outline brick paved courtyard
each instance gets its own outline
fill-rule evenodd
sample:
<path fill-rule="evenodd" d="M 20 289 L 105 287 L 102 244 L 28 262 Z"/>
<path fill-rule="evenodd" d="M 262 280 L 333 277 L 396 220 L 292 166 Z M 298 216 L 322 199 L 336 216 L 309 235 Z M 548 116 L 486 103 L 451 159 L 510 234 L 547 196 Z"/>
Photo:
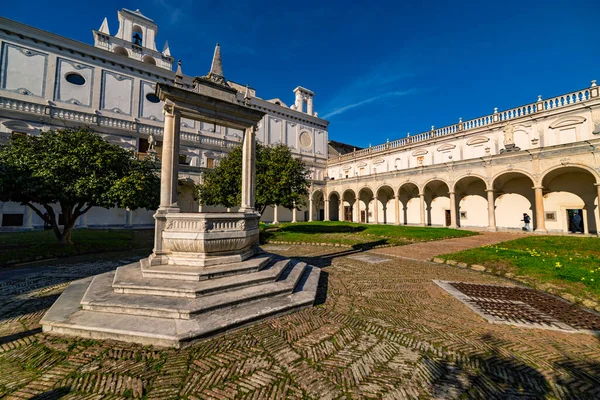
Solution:
<path fill-rule="evenodd" d="M 600 398 L 600 339 L 590 335 L 489 324 L 439 287 L 432 280 L 480 283 L 508 283 L 502 279 L 472 271 L 388 256 L 390 261 L 370 263 L 364 259 L 347 258 L 355 252 L 338 248 L 292 246 L 275 252 L 300 258 L 324 269 L 317 306 L 297 313 L 271 320 L 178 350 L 157 349 L 114 342 L 101 342 L 60 338 L 41 334 L 38 320 L 71 280 L 113 269 L 136 258 L 117 254 L 103 262 L 92 262 L 82 259 L 67 265 L 27 267 L 17 272 L 0 271 L 0 398 L 70 399 L 139 398 L 157 399 L 288 398 L 383 398 L 387 399 L 420 398 Z"/>

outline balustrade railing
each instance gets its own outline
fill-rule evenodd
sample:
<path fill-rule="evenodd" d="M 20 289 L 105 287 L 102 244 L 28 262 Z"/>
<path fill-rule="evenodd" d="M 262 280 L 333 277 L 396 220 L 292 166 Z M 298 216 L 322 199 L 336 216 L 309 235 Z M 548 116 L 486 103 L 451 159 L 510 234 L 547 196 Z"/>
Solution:
<path fill-rule="evenodd" d="M 532 115 L 539 112 L 551 110 L 568 106 L 583 102 L 591 99 L 592 94 L 590 88 L 587 88 L 570 93 L 544 100 L 539 96 L 537 102 L 498 112 L 496 108 L 492 114 L 465 121 L 460 120 L 459 123 L 435 129 L 434 127 L 429 131 L 407 137 L 353 152 L 338 156 L 338 161 L 344 161 L 369 154 L 397 148 L 428 140 L 453 134 L 462 131 L 471 130 L 501 122 Z M 596 81 L 592 81 L 591 88 L 597 89 Z M 335 162 L 335 156 L 330 160 Z"/>

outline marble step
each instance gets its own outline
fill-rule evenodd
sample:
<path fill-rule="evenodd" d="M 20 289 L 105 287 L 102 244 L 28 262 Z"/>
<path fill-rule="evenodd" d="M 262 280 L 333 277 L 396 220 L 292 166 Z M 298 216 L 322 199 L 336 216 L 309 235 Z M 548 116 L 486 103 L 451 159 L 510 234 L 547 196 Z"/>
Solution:
<path fill-rule="evenodd" d="M 182 265 L 162 265 L 150 266 L 147 259 L 140 260 L 141 271 L 144 278 L 151 278 L 177 280 L 195 281 L 199 281 L 227 276 L 250 273 L 258 271 L 265 267 L 270 261 L 272 257 L 267 254 L 263 254 L 248 259 L 244 261 L 221 265 L 205 267 Z"/>
<path fill-rule="evenodd" d="M 243 275 L 243 279 L 238 275 L 234 275 L 199 281 L 187 281 L 153 278 L 144 278 L 138 262 L 117 268 L 112 285 L 113 289 L 116 293 L 156 295 L 161 296 L 194 298 L 211 293 L 223 292 L 238 288 L 250 286 L 262 283 L 276 281 L 290 263 L 289 258 L 284 260 L 272 261 L 265 267 L 259 271 Z"/>
<path fill-rule="evenodd" d="M 44 332 L 95 339 L 110 339 L 139 344 L 180 348 L 201 339 L 244 326 L 255 321 L 289 313 L 313 305 L 319 281 L 320 269 L 308 265 L 293 293 L 283 296 L 265 298 L 226 309 L 218 309 L 204 314 L 198 319 L 182 320 L 123 314 L 114 314 L 82 310 L 79 305 L 91 282 L 91 277 L 72 283 L 46 313 L 40 322 Z"/>
<path fill-rule="evenodd" d="M 292 293 L 301 277 L 306 265 L 302 261 L 289 266 L 277 282 L 265 283 L 220 293 L 206 295 L 195 299 L 161 296 L 155 296 L 140 294 L 125 294 L 115 293 L 112 289 L 115 271 L 95 276 L 81 302 L 82 309 L 100 312 L 127 314 L 179 319 L 189 319 L 212 310 L 231 307 L 241 303 L 249 302 L 263 298 Z M 239 280 L 245 280 L 249 275 L 239 275 Z"/>

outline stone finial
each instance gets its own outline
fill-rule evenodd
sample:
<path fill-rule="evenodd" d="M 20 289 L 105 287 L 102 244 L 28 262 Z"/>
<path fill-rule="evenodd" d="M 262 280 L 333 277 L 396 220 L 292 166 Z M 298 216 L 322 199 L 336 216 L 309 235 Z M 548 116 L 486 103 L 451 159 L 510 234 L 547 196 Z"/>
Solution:
<path fill-rule="evenodd" d="M 215 83 L 228 86 L 226 80 L 223 75 L 222 61 L 221 57 L 220 46 L 217 42 L 215 49 L 211 66 L 211 69 L 207 76 L 203 77 Z"/>
<path fill-rule="evenodd" d="M 183 75 L 181 65 L 181 60 L 178 60 L 177 68 L 175 76 L 175 86 L 179 86 L 179 87 L 183 86 Z"/>
<path fill-rule="evenodd" d="M 591 87 L 595 87 L 597 86 L 596 82 L 597 82 L 596 80 L 592 80 L 591 83 Z"/>
<path fill-rule="evenodd" d="M 537 98 L 538 103 L 540 101 L 542 101 L 542 95 L 538 95 Z"/>
<path fill-rule="evenodd" d="M 165 41 L 165 44 L 163 48 L 162 54 L 169 57 L 171 56 L 170 49 L 168 42 L 169 41 Z"/>
<path fill-rule="evenodd" d="M 108 23 L 107 18 L 105 17 L 101 26 L 98 31 L 107 35 L 110 35 Z"/>
<path fill-rule="evenodd" d="M 459 117 L 459 123 L 460 123 L 464 122 L 462 121 L 462 117 Z"/>
<path fill-rule="evenodd" d="M 497 114 L 498 112 L 498 108 L 496 107 L 494 107 L 494 114 Z"/>

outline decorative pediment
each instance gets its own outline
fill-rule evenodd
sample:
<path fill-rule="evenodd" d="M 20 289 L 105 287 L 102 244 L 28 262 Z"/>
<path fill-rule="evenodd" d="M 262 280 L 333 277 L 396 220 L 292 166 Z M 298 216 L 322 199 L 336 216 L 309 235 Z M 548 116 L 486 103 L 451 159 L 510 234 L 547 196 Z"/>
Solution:
<path fill-rule="evenodd" d="M 349 170 L 353 167 L 350 165 L 346 165 L 341 168 L 345 170 Z"/>
<path fill-rule="evenodd" d="M 482 144 L 487 142 L 490 140 L 489 137 L 481 136 L 477 136 L 472 138 L 467 141 L 467 145 L 471 146 L 473 145 Z"/>
<path fill-rule="evenodd" d="M 413 156 L 421 156 L 426 154 L 429 152 L 426 150 L 417 150 L 412 153 Z"/>
<path fill-rule="evenodd" d="M 439 152 L 448 151 L 453 149 L 456 148 L 456 145 L 452 144 L 445 144 L 437 148 L 438 153 Z"/>
<path fill-rule="evenodd" d="M 378 165 L 384 163 L 385 161 L 384 159 L 381 159 L 373 161 L 374 166 L 375 165 Z"/>
<path fill-rule="evenodd" d="M 550 124 L 549 128 L 552 129 L 562 128 L 566 127 L 580 124 L 586 121 L 586 117 L 576 116 L 570 116 L 559 119 L 551 124 Z"/>
<path fill-rule="evenodd" d="M 367 163 L 363 162 L 361 162 L 357 164 L 357 167 L 362 167 L 367 166 Z"/>

